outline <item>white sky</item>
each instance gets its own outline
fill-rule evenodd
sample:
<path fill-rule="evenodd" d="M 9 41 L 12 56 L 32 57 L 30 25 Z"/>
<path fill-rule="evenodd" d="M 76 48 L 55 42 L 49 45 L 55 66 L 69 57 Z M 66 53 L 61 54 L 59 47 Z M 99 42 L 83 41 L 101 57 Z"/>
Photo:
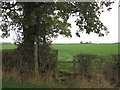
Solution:
<path fill-rule="evenodd" d="M 79 39 L 75 34 L 75 33 L 77 29 L 76 24 L 75 26 L 74 19 L 76 18 L 72 18 L 68 21 L 72 23 L 72 29 L 71 27 L 72 34 L 72 38 L 68 38 L 61 36 L 60 35 L 57 39 L 53 39 L 53 43 L 80 43 L 80 41 L 84 42 L 88 42 L 90 41 L 94 43 L 111 43 L 118 42 L 118 3 L 117 1 L 113 4 L 112 9 L 111 11 L 106 11 L 103 13 L 101 15 L 100 19 L 108 29 L 110 33 L 109 34 L 104 36 L 105 37 L 98 37 L 98 35 L 93 33 L 89 34 L 90 35 L 83 33 L 81 33 L 81 37 Z M 16 37 L 14 36 L 16 35 L 12 34 L 13 33 L 12 31 L 11 36 L 9 38 L 5 38 L 3 39 L 0 37 L 0 42 L 12 42 L 13 44 L 14 40 L 12 39 Z M 2 33 L 0 30 L 0 32 L 0 36 Z"/>

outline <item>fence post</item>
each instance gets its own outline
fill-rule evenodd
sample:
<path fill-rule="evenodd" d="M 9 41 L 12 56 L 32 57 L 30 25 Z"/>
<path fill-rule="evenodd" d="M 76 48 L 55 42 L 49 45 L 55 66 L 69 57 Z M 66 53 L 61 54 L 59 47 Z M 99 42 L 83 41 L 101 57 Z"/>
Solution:
<path fill-rule="evenodd" d="M 38 43 L 37 37 L 37 35 L 34 40 L 34 54 L 35 66 L 35 75 L 38 76 L 38 45 L 37 41 Z"/>
<path fill-rule="evenodd" d="M 76 61 L 77 60 L 73 59 L 73 65 L 74 75 L 74 79 L 76 76 Z"/>
<path fill-rule="evenodd" d="M 57 77 L 58 73 L 58 50 L 55 50 L 56 61 L 54 62 L 56 62 L 55 65 L 55 77 Z"/>

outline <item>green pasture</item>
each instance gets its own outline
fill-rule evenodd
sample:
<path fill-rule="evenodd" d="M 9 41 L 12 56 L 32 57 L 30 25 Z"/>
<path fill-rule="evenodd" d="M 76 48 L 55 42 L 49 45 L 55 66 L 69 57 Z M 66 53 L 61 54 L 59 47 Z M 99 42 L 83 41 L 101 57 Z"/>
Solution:
<path fill-rule="evenodd" d="M 53 49 L 57 49 L 58 51 L 58 60 L 61 61 L 66 61 L 73 60 L 73 56 L 77 55 L 78 54 L 88 54 L 101 55 L 105 55 L 118 54 L 118 46 L 120 46 L 120 45 L 116 44 L 53 44 L 52 47 Z M 3 50 L 8 49 L 14 49 L 18 47 L 15 45 L 1 45 L 0 48 L 1 49 Z"/>
<path fill-rule="evenodd" d="M 105 55 L 118 54 L 118 44 L 57 44 L 59 45 L 55 44 L 53 46 L 51 46 L 59 51 L 59 56 L 58 57 L 60 61 L 65 61 L 66 59 L 66 61 L 71 60 L 74 58 L 72 57 L 78 54 L 88 54 L 101 55 Z"/>
<path fill-rule="evenodd" d="M 14 49 L 18 47 L 15 45 L 0 45 L 0 50 L 1 50 Z"/>
<path fill-rule="evenodd" d="M 120 55 L 120 52 L 118 52 L 118 46 L 120 46 L 120 45 L 116 44 L 53 44 L 52 47 L 53 49 L 57 49 L 58 51 L 58 60 L 61 61 L 68 61 L 73 60 L 73 56 L 77 55 L 78 54 L 87 54 L 102 55 L 106 55 L 117 54 L 119 53 Z M 3 50 L 10 49 L 14 49 L 18 47 L 15 45 L 0 45 L 0 51 L 1 49 Z"/>

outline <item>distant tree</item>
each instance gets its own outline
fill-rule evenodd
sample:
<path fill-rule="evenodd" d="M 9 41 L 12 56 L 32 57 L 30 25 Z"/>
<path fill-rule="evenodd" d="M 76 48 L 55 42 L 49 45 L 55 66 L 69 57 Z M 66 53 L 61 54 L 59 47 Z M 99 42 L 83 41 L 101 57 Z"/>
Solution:
<path fill-rule="evenodd" d="M 81 44 L 83 44 L 82 40 L 80 43 Z"/>

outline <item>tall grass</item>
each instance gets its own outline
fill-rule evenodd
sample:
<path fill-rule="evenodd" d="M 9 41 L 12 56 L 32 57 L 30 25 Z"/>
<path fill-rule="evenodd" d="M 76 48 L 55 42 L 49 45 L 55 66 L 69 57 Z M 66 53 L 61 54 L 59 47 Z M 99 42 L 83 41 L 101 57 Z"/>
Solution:
<path fill-rule="evenodd" d="M 111 83 L 109 81 L 105 80 L 103 76 L 98 74 L 97 76 L 89 81 L 87 79 L 80 76 L 76 77 L 75 79 L 71 78 L 67 78 L 67 79 L 63 81 L 63 80 L 56 81 L 54 80 L 44 80 L 44 75 L 41 80 L 41 77 L 33 77 L 29 79 L 27 79 L 29 80 L 25 82 L 21 82 L 20 78 L 21 78 L 18 74 L 17 70 L 13 69 L 10 73 L 5 73 L 4 71 L 3 75 L 4 73 L 3 78 L 3 88 L 114 88 L 115 86 L 116 85 L 111 85 Z"/>

